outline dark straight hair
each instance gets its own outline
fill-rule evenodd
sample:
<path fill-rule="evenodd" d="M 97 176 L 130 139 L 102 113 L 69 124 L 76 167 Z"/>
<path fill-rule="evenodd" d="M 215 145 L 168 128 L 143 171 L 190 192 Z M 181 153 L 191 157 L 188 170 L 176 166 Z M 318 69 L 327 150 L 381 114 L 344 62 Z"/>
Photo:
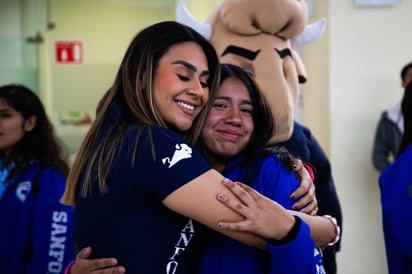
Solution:
<path fill-rule="evenodd" d="M 404 91 L 404 94 L 401 103 L 401 109 L 403 117 L 404 127 L 404 131 L 401 140 L 397 155 L 398 156 L 403 153 L 406 149 L 412 142 L 412 80 L 406 87 Z"/>

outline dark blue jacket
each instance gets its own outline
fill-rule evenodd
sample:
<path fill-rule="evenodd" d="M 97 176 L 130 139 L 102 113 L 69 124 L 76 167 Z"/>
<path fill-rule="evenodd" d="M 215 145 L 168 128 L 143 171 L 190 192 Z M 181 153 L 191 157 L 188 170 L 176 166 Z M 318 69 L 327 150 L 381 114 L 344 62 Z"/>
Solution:
<path fill-rule="evenodd" d="M 412 174 L 411 170 L 412 162 L 412 143 L 398 158 L 383 171 L 379 178 L 379 183 L 381 194 L 381 199 L 383 224 L 388 270 L 388 274 L 408 274 L 412 273 L 412 238 L 411 234 L 412 228 Z"/>
<path fill-rule="evenodd" d="M 74 251 L 72 238 L 73 230 L 73 213 L 71 207 L 62 205 L 59 201 L 65 189 L 66 179 L 64 175 L 58 171 L 47 167 L 38 174 L 41 166 L 37 163 L 31 163 L 25 165 L 21 172 L 7 180 L 7 185 L 0 199 L 0 273 L 27 274 L 63 273 L 66 265 L 69 261 L 74 259 Z M 38 179 L 34 180 L 37 175 Z"/>

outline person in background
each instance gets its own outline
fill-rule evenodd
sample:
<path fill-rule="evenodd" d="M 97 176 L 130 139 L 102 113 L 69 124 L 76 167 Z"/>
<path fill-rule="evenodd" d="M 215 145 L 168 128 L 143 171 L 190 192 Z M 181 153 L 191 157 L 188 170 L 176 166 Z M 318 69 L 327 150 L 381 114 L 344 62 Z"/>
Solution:
<path fill-rule="evenodd" d="M 53 132 L 53 127 L 47 117 L 43 106 L 36 94 L 26 87 L 18 84 L 0 86 L 0 254 L 0 272 L 17 274 L 46 273 L 63 273 L 66 264 L 74 258 L 73 235 L 73 208 L 62 204 L 59 201 L 64 191 L 69 168 L 62 155 L 62 148 Z"/>
<path fill-rule="evenodd" d="M 312 133 L 309 128 L 295 121 L 292 135 L 289 140 L 277 144 L 280 146 L 284 146 L 292 153 L 298 155 L 300 159 L 311 166 L 314 171 L 314 181 L 318 206 L 318 215 L 330 215 L 336 218 L 338 226 L 340 227 L 340 237 L 342 234 L 342 227 L 343 223 L 342 212 L 338 196 L 333 179 L 330 162 L 326 154 L 315 137 Z M 323 251 L 323 262 L 327 274 L 337 274 L 336 252 L 340 250 L 341 237 L 335 245 L 326 247 Z"/>
<path fill-rule="evenodd" d="M 273 123 L 269 110 L 250 76 L 242 69 L 236 66 L 228 64 L 221 64 L 221 83 L 211 107 L 202 130 L 198 148 L 207 161 L 217 170 L 230 179 L 247 183 L 261 193 L 278 202 L 287 208 L 291 209 L 294 203 L 290 198 L 292 192 L 300 185 L 293 170 L 293 157 L 285 149 L 269 147 L 264 149 L 264 145 L 271 136 Z M 306 223 L 297 218 L 296 228 L 293 233 L 281 241 L 272 241 L 269 249 L 270 253 L 246 245 L 215 232 L 208 241 L 206 250 L 202 256 L 202 260 L 197 273 L 212 273 L 216 274 L 225 273 L 297 273 L 322 273 L 321 253 L 317 251 L 314 256 L 314 243 L 308 234 L 312 233 L 314 239 L 326 238 L 321 234 L 330 229 L 332 237 L 328 240 L 335 240 L 335 227 L 328 219 L 299 215 L 311 225 L 310 232 Z M 92 273 L 93 264 L 98 261 L 88 260 L 88 264 L 74 273 Z M 120 268 L 117 266 L 110 269 L 115 273 Z M 324 246 L 329 242 L 326 242 L 316 244 Z M 261 220 L 269 219 L 259 215 Z M 260 208 L 268 208 L 261 204 Z M 85 263 L 86 260 L 78 260 Z"/>
<path fill-rule="evenodd" d="M 401 103 L 401 108 L 403 119 L 404 130 L 396 157 L 393 163 L 388 166 L 379 177 L 379 184 L 381 195 L 381 200 L 383 224 L 383 228 L 385 243 L 388 271 L 389 274 L 407 274 L 412 273 L 412 238 L 411 234 L 412 228 L 412 171 L 411 167 L 412 159 L 412 81 L 406 86 Z"/>
<path fill-rule="evenodd" d="M 376 129 L 372 151 L 372 161 L 373 165 L 379 172 L 383 172 L 392 161 L 397 153 L 404 128 L 403 123 L 403 119 L 400 107 L 400 103 L 387 110 L 382 113 Z M 403 90 L 412 79 L 412 61 L 403 67 L 400 74 L 401 78 L 401 84 Z"/>

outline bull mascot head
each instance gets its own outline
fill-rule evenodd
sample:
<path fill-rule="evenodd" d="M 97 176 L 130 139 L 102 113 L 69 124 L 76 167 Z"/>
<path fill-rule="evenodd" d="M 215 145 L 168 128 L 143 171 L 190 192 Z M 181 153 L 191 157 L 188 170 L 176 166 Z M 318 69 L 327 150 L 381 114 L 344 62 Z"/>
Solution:
<path fill-rule="evenodd" d="M 295 108 L 298 104 L 299 84 L 306 81 L 306 73 L 304 65 L 296 50 L 303 45 L 310 43 L 320 38 L 325 28 L 326 21 L 322 19 L 313 24 L 308 25 L 308 9 L 305 0 L 224 0 L 209 16 L 205 23 L 201 23 L 189 12 L 185 6 L 184 0 L 180 0 L 176 12 L 176 20 L 193 28 L 210 40 L 216 50 L 221 62 L 235 64 L 249 71 L 253 76 L 259 88 L 270 107 L 275 125 L 269 145 L 289 139 L 292 134 Z"/>

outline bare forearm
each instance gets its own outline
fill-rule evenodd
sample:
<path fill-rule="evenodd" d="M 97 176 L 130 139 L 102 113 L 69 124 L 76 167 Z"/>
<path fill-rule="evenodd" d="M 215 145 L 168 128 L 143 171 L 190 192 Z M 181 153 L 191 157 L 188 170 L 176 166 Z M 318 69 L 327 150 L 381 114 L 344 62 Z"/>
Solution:
<path fill-rule="evenodd" d="M 246 221 L 243 213 L 232 209 L 221 203 L 218 197 L 219 195 L 238 204 L 244 205 L 235 194 L 233 194 L 223 183 L 224 177 L 215 170 L 210 170 L 181 187 L 170 194 L 163 200 L 164 205 L 178 213 L 193 219 L 225 235 L 248 245 L 257 247 L 261 249 L 266 249 L 266 239 L 258 233 L 250 229 L 226 230 L 221 227 L 225 222 L 236 223 L 242 223 Z M 201 193 L 201 195 L 193 195 L 193 193 Z M 238 188 L 234 184 L 233 188 Z"/>
<path fill-rule="evenodd" d="M 311 236 L 314 241 L 316 246 L 321 248 L 325 248 L 328 244 L 332 243 L 337 240 L 337 237 L 339 237 L 339 231 L 334 223 L 328 218 L 321 216 L 312 216 L 301 212 L 291 211 L 295 215 L 300 217 L 310 226 Z"/>

